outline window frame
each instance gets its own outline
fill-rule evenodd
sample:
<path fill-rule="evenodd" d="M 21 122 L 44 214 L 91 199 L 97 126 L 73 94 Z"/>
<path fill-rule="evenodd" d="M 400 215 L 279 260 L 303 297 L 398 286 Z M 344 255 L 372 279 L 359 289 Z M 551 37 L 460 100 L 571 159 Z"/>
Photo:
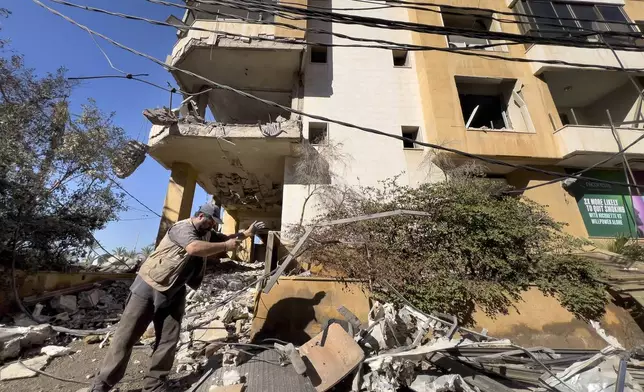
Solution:
<path fill-rule="evenodd" d="M 637 33 L 634 23 L 629 17 L 622 5 L 602 3 L 582 3 L 561 1 L 543 0 L 518 0 L 514 7 L 520 14 L 532 15 L 528 17 L 524 16 L 517 16 L 522 23 L 519 26 L 521 33 L 525 35 L 544 37 L 553 36 L 558 37 L 567 36 L 571 38 L 575 38 L 575 32 L 583 34 L 585 33 L 582 21 L 576 20 L 562 20 L 562 18 L 589 19 L 578 17 L 572 6 L 591 6 L 595 17 L 592 23 L 599 25 L 592 30 L 605 31 L 619 31 L 612 28 L 610 23 L 616 23 L 616 21 L 606 20 L 599 7 L 612 7 L 617 9 L 621 13 L 625 23 L 629 23 L 629 25 L 620 25 L 629 27 L 631 33 Z M 539 23 L 539 18 L 552 18 L 549 16 L 539 16 L 533 9 L 532 4 L 537 3 L 548 4 L 557 19 L 546 19 L 545 23 L 552 25 L 558 24 L 561 27 L 548 26 L 544 29 Z M 560 16 L 555 5 L 564 5 L 570 16 Z M 596 35 L 578 37 L 581 41 L 596 41 Z M 615 38 L 615 41 L 631 40 L 626 37 Z M 575 27 L 563 23 L 574 23 Z"/>

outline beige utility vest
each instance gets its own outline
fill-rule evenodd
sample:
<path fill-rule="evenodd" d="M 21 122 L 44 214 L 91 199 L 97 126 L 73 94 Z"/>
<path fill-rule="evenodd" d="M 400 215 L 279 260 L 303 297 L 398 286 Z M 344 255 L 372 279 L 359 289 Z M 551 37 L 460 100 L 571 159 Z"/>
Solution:
<path fill-rule="evenodd" d="M 186 266 L 192 256 L 188 254 L 186 250 L 171 240 L 169 234 L 169 229 L 157 247 L 142 264 L 138 273 L 141 278 L 153 288 L 161 292 L 168 290 L 175 283 L 181 272 Z M 194 289 L 198 288 L 205 273 L 206 265 L 205 257 L 201 269 L 196 275 L 192 277 L 188 283 L 189 286 Z M 210 241 L 210 231 L 201 240 L 206 241 Z M 184 222 L 180 221 L 174 225 Z"/>

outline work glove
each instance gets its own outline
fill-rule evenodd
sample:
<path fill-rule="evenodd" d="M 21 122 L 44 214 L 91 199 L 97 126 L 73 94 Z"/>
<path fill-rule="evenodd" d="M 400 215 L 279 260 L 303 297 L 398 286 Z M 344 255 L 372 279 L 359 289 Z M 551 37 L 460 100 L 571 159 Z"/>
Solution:
<path fill-rule="evenodd" d="M 248 229 L 244 231 L 244 236 L 249 237 L 255 235 L 257 231 L 266 228 L 266 226 L 264 222 L 260 221 L 255 221 L 250 225 Z"/>

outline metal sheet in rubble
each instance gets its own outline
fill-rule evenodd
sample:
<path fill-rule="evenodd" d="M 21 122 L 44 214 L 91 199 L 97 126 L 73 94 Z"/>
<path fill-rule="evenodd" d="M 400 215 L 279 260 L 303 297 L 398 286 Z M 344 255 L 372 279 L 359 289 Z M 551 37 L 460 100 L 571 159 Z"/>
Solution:
<path fill-rule="evenodd" d="M 292 365 L 284 366 L 279 366 L 279 354 L 274 350 L 267 350 L 249 359 L 249 361 L 235 368 L 243 379 L 245 378 L 246 392 L 315 392 L 315 389 L 308 378 L 304 376 L 298 375 Z M 218 368 L 209 379 L 201 385 L 197 392 L 208 392 L 211 385 L 221 385 L 220 381 L 224 371 L 232 368 Z"/>

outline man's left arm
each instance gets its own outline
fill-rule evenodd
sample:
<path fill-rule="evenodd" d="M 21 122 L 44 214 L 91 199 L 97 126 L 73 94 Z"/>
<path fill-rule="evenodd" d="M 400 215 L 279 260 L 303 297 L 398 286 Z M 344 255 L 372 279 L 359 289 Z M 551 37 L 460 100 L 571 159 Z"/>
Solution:
<path fill-rule="evenodd" d="M 228 235 L 221 235 L 228 239 L 236 238 L 242 240 L 254 236 L 258 230 L 264 229 L 266 227 L 264 222 L 260 221 L 254 221 L 246 230 L 240 231 L 236 233 Z"/>
<path fill-rule="evenodd" d="M 260 221 L 254 221 L 246 230 L 240 231 L 236 233 L 227 235 L 213 231 L 211 237 L 211 242 L 224 242 L 227 240 L 235 238 L 240 242 L 250 237 L 254 236 L 257 231 L 266 228 L 265 223 Z M 208 260 L 218 260 L 222 254 L 217 255 L 213 256 Z"/>

